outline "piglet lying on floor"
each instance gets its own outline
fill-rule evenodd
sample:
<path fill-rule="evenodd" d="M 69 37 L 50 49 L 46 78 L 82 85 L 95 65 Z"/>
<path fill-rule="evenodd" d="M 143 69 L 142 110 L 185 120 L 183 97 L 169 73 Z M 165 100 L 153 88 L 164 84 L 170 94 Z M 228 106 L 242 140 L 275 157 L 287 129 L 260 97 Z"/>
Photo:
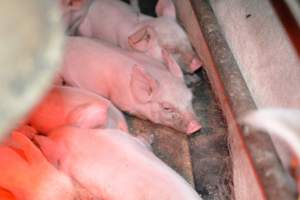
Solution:
<path fill-rule="evenodd" d="M 192 104 L 192 93 L 184 83 L 182 72 L 177 65 L 172 65 L 168 70 L 159 63 L 155 62 L 147 56 L 140 53 L 127 51 L 109 44 L 102 41 L 97 41 L 81 37 L 69 37 L 66 46 L 65 53 L 62 65 L 61 76 L 67 84 L 92 91 L 111 100 L 118 108 L 139 117 L 150 120 L 153 122 L 168 126 L 188 134 L 196 132 L 201 127 L 193 111 Z"/>
<path fill-rule="evenodd" d="M 0 177 L 1 199 L 31 200 L 75 200 L 75 190 L 69 177 L 60 172 L 51 165 L 36 146 L 24 135 L 18 132 L 14 132 L 11 139 L 8 140 L 10 146 L 0 145 Z"/>
<path fill-rule="evenodd" d="M 29 117 L 28 123 L 32 125 L 38 132 L 46 134 L 54 129 L 64 125 L 72 125 L 84 128 L 117 128 L 122 130 L 128 132 L 127 124 L 125 118 L 121 112 L 116 108 L 106 99 L 100 96 L 84 90 L 77 88 L 61 86 L 54 86 L 52 89 L 42 101 L 34 110 Z"/>
<path fill-rule="evenodd" d="M 203 65 L 194 52 L 187 35 L 185 32 L 176 21 L 176 17 L 175 8 L 171 0 L 159 0 L 156 6 L 156 12 L 159 17 L 155 18 L 137 12 L 131 7 L 125 3 L 118 0 L 94 0 L 90 6 L 87 14 L 78 29 L 80 35 L 85 36 L 102 39 L 126 49 L 134 49 L 144 53 L 163 62 L 162 50 L 165 50 L 172 54 L 185 72 L 193 72 Z M 86 0 L 77 0 L 76 2 L 82 2 L 83 5 Z"/>
<path fill-rule="evenodd" d="M 40 136 L 35 136 L 35 140 L 49 161 L 75 180 L 82 186 L 89 190 L 95 196 L 101 199 L 112 200 L 157 200 L 202 200 L 188 183 L 174 171 L 157 158 L 145 145 L 136 138 L 130 135 L 116 129 L 82 129 L 74 127 L 63 127 L 50 133 L 50 137 Z"/>

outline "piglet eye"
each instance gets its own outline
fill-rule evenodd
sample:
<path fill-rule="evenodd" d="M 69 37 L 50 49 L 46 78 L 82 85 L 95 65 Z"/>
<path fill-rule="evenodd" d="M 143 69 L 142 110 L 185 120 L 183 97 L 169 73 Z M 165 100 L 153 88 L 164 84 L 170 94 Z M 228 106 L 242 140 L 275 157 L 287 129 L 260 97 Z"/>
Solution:
<path fill-rule="evenodd" d="M 169 112 L 173 112 L 174 110 L 173 106 L 169 105 L 171 104 L 165 103 L 160 103 L 161 108 L 165 111 Z"/>
<path fill-rule="evenodd" d="M 163 107 L 164 110 L 168 112 L 171 112 L 173 110 L 169 107 Z"/>

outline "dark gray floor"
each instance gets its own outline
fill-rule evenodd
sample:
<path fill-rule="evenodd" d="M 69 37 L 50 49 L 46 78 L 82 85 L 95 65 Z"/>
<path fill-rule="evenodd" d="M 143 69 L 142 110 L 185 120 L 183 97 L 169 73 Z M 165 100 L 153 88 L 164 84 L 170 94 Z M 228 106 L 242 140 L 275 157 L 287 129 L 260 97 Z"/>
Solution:
<path fill-rule="evenodd" d="M 201 81 L 193 86 L 193 92 L 195 96 L 194 108 L 203 126 L 200 132 L 189 138 L 190 152 L 192 160 L 193 174 L 197 191 L 203 195 L 204 199 L 209 200 L 230 200 L 232 194 L 231 190 L 233 186 L 232 179 L 231 159 L 230 158 L 227 145 L 227 127 L 220 109 L 216 101 L 211 88 L 207 79 L 206 74 L 204 72 L 200 73 Z"/>
<path fill-rule="evenodd" d="M 158 0 L 139 0 L 139 5 L 141 12 L 147 15 L 148 15 L 156 17 L 155 9 L 156 3 L 157 5 Z M 127 3 L 128 3 L 131 1 L 129 0 L 121 0 Z"/>

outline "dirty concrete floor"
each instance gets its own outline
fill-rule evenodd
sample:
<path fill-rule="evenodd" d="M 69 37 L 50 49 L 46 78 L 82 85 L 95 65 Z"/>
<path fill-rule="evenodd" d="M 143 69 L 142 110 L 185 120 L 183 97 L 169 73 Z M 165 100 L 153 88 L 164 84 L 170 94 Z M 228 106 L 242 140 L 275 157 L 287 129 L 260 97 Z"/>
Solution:
<path fill-rule="evenodd" d="M 221 110 L 216 102 L 204 70 L 199 72 L 200 81 L 191 87 L 195 97 L 193 102 L 196 113 L 201 122 L 203 127 L 200 131 L 189 137 L 184 134 L 168 128 L 145 121 L 130 117 L 128 117 L 129 125 L 132 133 L 142 138 L 147 141 L 152 141 L 152 148 L 155 154 L 185 178 L 190 183 L 191 183 L 202 196 L 204 200 L 232 200 L 232 177 L 231 162 L 227 146 L 227 141 L 226 124 L 223 118 Z"/>
<path fill-rule="evenodd" d="M 203 126 L 203 127 L 200 131 L 189 138 L 190 152 L 196 189 L 207 200 L 227 200 L 232 199 L 232 186 L 233 188 L 231 161 L 227 144 L 227 127 L 221 111 L 214 96 L 205 72 L 203 71 L 199 73 L 201 80 L 192 88 L 195 96 L 194 108 Z"/>

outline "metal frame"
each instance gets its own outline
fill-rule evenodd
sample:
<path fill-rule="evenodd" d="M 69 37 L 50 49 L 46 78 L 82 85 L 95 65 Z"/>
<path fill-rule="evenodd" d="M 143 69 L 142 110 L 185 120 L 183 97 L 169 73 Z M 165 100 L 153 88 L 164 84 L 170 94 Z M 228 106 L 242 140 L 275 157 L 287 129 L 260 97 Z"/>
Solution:
<path fill-rule="evenodd" d="M 259 132 L 255 132 L 245 135 L 243 129 L 238 122 L 239 118 L 248 111 L 256 109 L 256 106 L 230 50 L 221 32 L 216 19 L 211 8 L 205 0 L 174 0 L 180 18 L 198 54 L 202 58 L 210 81 L 228 125 L 228 133 L 230 149 L 233 163 L 233 175 L 235 199 L 240 200 L 263 200 L 267 199 L 272 200 L 291 200 L 296 198 L 295 191 L 288 187 L 288 182 L 287 175 L 282 167 L 269 136 Z"/>

